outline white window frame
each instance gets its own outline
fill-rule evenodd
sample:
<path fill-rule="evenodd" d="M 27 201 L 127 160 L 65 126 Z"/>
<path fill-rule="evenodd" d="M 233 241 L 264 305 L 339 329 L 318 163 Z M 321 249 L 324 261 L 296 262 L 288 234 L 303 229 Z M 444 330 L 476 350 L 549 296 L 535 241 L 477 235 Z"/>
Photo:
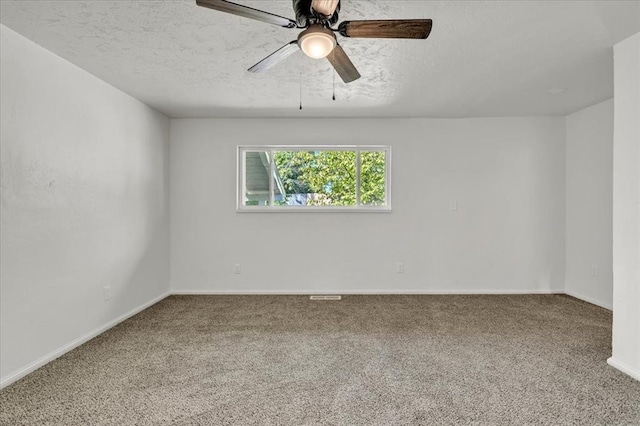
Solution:
<path fill-rule="evenodd" d="M 380 212 L 391 212 L 391 146 L 373 145 L 238 145 L 237 150 L 237 203 L 236 208 L 238 212 L 269 212 L 273 213 L 284 212 Z M 273 178 L 270 179 L 270 201 L 268 206 L 244 206 L 246 169 L 245 160 L 245 152 L 267 152 L 269 158 L 273 158 L 273 151 L 354 151 L 356 155 L 356 206 L 277 206 L 273 205 L 274 190 L 273 185 Z M 360 151 L 385 151 L 385 204 L 380 206 L 360 205 L 360 168 L 361 162 Z M 270 160 L 270 176 L 274 176 L 274 162 Z"/>

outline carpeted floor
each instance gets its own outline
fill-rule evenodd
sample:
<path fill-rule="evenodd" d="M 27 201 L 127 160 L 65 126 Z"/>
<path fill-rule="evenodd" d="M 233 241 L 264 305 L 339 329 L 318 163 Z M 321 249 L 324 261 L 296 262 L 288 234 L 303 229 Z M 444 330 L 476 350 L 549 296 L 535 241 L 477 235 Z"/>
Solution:
<path fill-rule="evenodd" d="M 611 312 L 564 295 L 528 296 L 348 296 L 342 301 L 309 301 L 307 297 L 263 296 L 172 296 L 69 353 L 0 392 L 0 425 L 222 425 L 226 424 L 295 425 L 491 424 L 618 425 L 640 424 L 640 384 L 605 364 L 611 353 Z"/>

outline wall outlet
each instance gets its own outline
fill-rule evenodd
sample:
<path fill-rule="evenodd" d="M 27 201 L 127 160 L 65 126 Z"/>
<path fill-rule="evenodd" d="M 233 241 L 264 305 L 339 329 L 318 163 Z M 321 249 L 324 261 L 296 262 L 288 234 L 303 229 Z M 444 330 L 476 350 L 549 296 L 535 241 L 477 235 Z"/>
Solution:
<path fill-rule="evenodd" d="M 399 273 L 404 273 L 405 269 L 405 266 L 403 262 L 397 262 L 396 265 L 396 272 Z"/>
<path fill-rule="evenodd" d="M 106 286 L 104 287 L 103 288 L 103 300 L 106 301 L 110 300 L 111 296 L 111 286 Z"/>
<path fill-rule="evenodd" d="M 237 262 L 234 266 L 234 274 L 240 274 L 241 272 L 241 265 L 238 263 Z"/>

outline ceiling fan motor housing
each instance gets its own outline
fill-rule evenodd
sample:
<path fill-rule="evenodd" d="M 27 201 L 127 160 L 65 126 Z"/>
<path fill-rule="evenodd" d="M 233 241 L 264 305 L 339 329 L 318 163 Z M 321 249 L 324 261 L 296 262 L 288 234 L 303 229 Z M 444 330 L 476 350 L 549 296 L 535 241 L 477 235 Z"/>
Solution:
<path fill-rule="evenodd" d="M 297 24 L 301 27 L 307 27 L 312 24 L 316 23 L 320 23 L 317 16 L 315 16 L 311 8 L 312 0 L 293 0 L 293 7 L 296 17 Z M 339 2 L 333 15 L 329 19 L 324 21 L 330 26 L 333 26 L 338 22 L 339 18 L 340 3 Z"/>

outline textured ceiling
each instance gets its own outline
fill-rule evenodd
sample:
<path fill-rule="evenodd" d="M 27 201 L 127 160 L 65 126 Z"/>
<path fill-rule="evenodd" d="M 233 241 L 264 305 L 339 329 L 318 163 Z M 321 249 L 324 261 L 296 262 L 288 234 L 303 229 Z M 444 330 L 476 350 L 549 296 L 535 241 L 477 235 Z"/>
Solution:
<path fill-rule="evenodd" d="M 640 1 L 372 1 L 342 0 L 341 20 L 352 19 L 432 18 L 435 25 L 428 40 L 339 39 L 363 77 L 349 86 L 336 79 L 336 101 L 331 101 L 333 73 L 327 60 L 312 60 L 299 52 L 265 74 L 250 74 L 246 69 L 297 36 L 299 32 L 195 6 L 195 1 L 0 1 L 1 23 L 171 117 L 372 117 L 429 117 L 563 115 L 613 96 L 613 45 L 640 30 Z M 246 1 L 235 2 L 293 18 L 291 1 Z M 304 109 L 299 111 L 301 80 Z M 565 89 L 560 94 L 550 95 L 548 89 Z"/>

